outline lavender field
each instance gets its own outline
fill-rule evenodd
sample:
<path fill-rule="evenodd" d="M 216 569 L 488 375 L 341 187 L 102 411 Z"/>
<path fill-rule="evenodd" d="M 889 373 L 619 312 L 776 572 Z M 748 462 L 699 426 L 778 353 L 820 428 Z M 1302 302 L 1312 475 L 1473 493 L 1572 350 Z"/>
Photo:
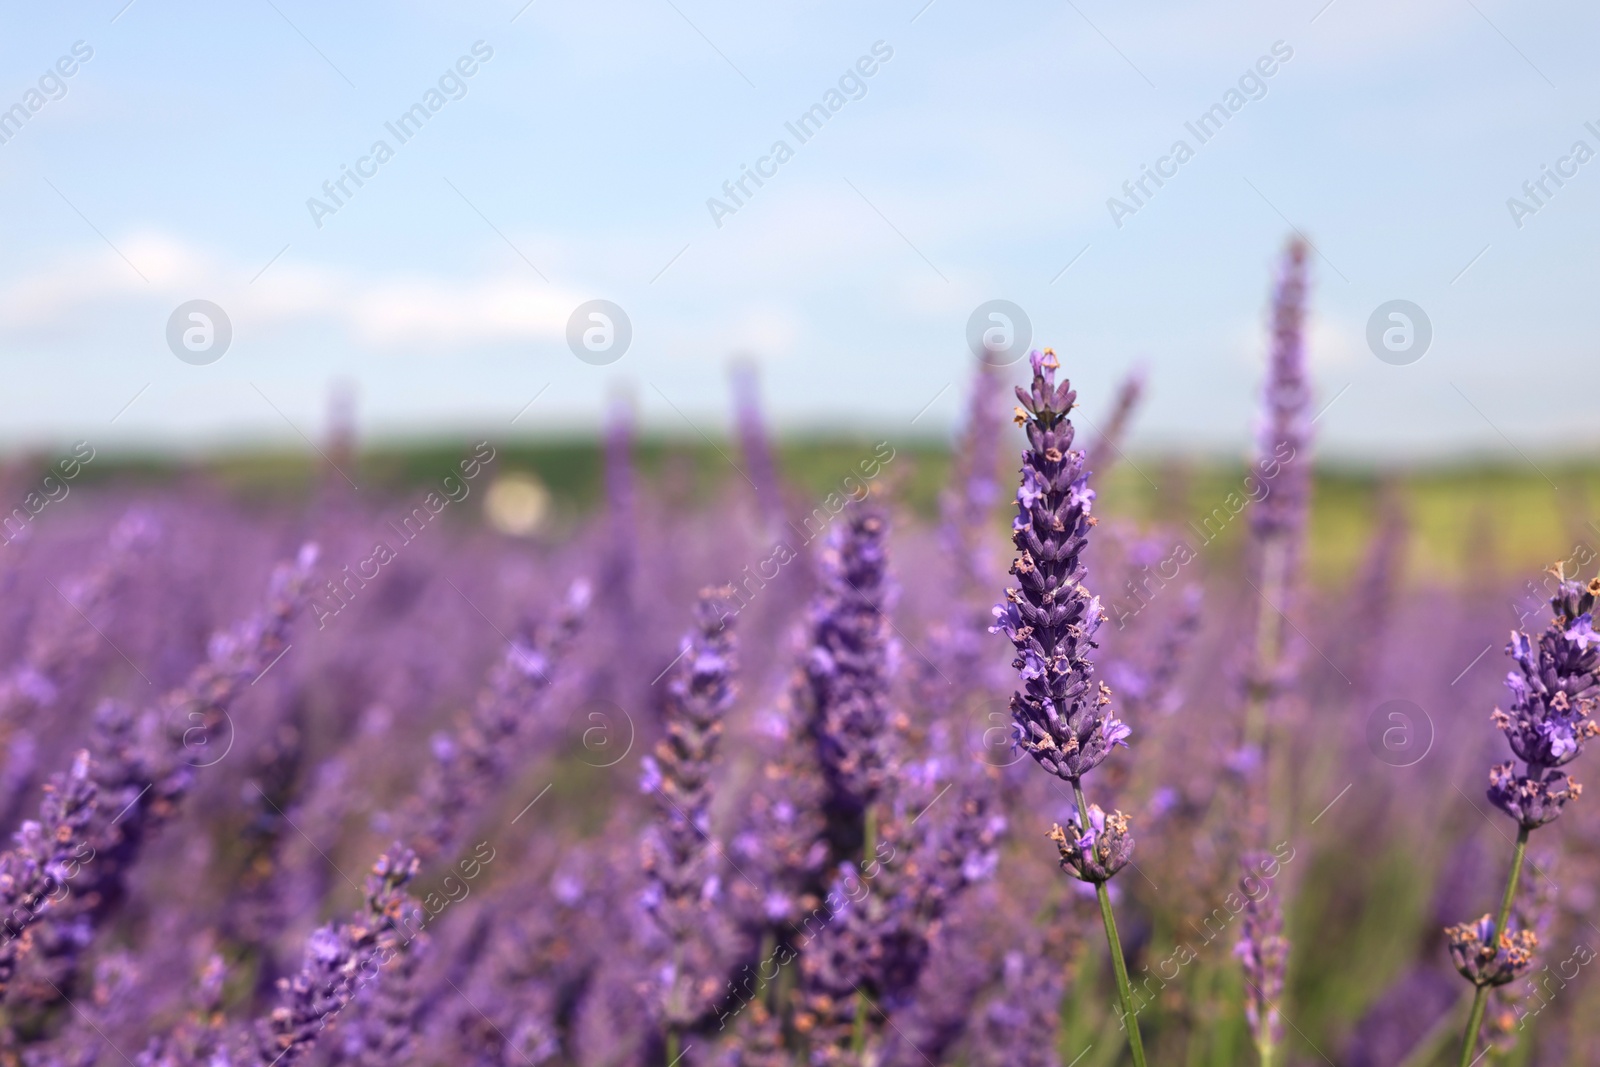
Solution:
<path fill-rule="evenodd" d="M 593 440 L 557 445 L 487 438 L 406 451 L 373 445 L 343 416 L 302 456 L 239 455 L 186 466 L 99 454 L 88 442 L 8 458 L 0 568 L 0 800 L 13 841 L 1 862 L 0 1063 L 35 1065 L 906 1065 L 1391 1065 L 1593 1063 L 1600 1038 L 1593 913 L 1600 886 L 1600 813 L 1579 794 L 1600 680 L 1595 469 L 1577 465 L 1364 470 L 1314 464 L 1318 410 L 1305 363 L 1306 248 L 1292 243 L 1263 291 L 1271 323 L 1255 449 L 1236 466 L 1123 451 L 1151 382 L 1134 375 L 1113 395 L 1075 395 L 1072 351 L 972 362 L 963 429 L 947 450 L 923 437 L 784 441 L 767 431 L 755 378 L 739 369 L 730 439 L 641 440 L 623 403 Z"/>

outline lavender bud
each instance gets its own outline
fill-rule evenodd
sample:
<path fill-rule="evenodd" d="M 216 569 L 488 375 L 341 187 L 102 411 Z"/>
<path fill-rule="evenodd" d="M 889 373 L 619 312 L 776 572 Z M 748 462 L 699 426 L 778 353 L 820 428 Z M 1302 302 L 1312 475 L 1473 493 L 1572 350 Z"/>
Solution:
<path fill-rule="evenodd" d="M 1493 922 L 1490 915 L 1485 914 L 1477 922 L 1458 924 L 1447 928 L 1445 932 L 1451 957 L 1459 972 L 1476 986 L 1500 986 L 1509 983 L 1527 971 L 1533 959 L 1533 950 L 1538 944 L 1538 937 L 1531 930 L 1503 931 L 1492 938 Z"/>
<path fill-rule="evenodd" d="M 1109 816 L 1097 805 L 1089 805 L 1090 828 L 1084 832 L 1079 814 L 1074 810 L 1070 816 L 1070 833 L 1056 823 L 1048 835 L 1057 844 L 1062 869 L 1085 882 L 1098 883 L 1107 881 L 1125 866 L 1131 858 L 1134 842 L 1126 815 L 1118 810 Z"/>

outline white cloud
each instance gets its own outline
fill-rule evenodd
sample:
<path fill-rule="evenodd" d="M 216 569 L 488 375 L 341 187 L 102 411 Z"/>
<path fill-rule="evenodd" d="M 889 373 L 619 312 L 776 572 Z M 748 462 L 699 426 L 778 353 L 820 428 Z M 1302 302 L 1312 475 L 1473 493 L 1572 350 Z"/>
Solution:
<path fill-rule="evenodd" d="M 164 233 L 138 233 L 115 242 L 148 281 L 143 281 L 111 251 L 82 246 L 23 278 L 0 286 L 0 316 L 11 328 L 66 341 L 81 332 L 86 323 L 103 323 L 107 307 L 158 298 L 173 305 L 198 296 L 218 302 L 234 321 L 264 332 L 310 322 L 333 324 L 367 347 L 393 349 L 515 340 L 560 340 L 570 311 L 585 298 L 574 291 L 549 285 L 522 274 L 493 273 L 469 278 L 416 275 L 374 276 L 293 259 L 291 252 L 251 283 L 251 267 Z"/>

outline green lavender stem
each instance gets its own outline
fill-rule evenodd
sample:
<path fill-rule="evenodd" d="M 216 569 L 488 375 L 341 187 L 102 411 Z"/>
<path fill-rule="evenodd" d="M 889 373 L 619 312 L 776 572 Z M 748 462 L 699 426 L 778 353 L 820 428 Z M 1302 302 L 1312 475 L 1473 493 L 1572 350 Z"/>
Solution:
<path fill-rule="evenodd" d="M 1261 1067 L 1271 1067 L 1274 1061 L 1276 1047 L 1272 1039 L 1270 1032 L 1267 1027 L 1263 1024 L 1262 1033 L 1256 1038 L 1256 1046 Z"/>
<path fill-rule="evenodd" d="M 769 929 L 763 935 L 757 970 L 757 984 L 751 999 L 771 1004 L 768 994 L 769 987 L 775 984 L 762 973 L 762 969 L 766 962 L 774 958 L 776 947 L 776 935 Z"/>
<path fill-rule="evenodd" d="M 1130 1049 L 1136 1067 L 1146 1067 L 1144 1053 L 1136 1015 L 1133 1008 L 1131 988 L 1108 891 L 1104 882 L 1096 883 L 1096 892 L 1104 925 L 1129 1040 Z M 1082 826 L 1091 826 L 1087 803 L 1080 785 L 1075 781 L 1073 787 Z"/>
<path fill-rule="evenodd" d="M 1257 627 L 1254 660 L 1255 678 L 1251 679 L 1246 710 L 1246 743 L 1260 752 L 1260 782 L 1251 790 L 1247 801 L 1248 819 L 1261 830 L 1266 830 L 1274 814 L 1287 815 L 1288 805 L 1281 792 L 1288 779 L 1285 755 L 1272 741 L 1271 718 L 1271 698 L 1283 646 L 1283 617 L 1277 608 L 1287 587 L 1288 548 L 1281 536 L 1266 539 L 1262 549 L 1262 616 Z M 1270 1024 L 1264 1018 L 1253 1038 L 1261 1067 L 1272 1067 L 1276 1051 Z"/>
<path fill-rule="evenodd" d="M 851 1047 L 856 1061 L 859 1062 L 865 1049 L 867 1034 L 866 1019 L 869 1005 L 866 993 L 857 990 Z M 864 815 L 864 838 L 861 870 L 865 871 L 865 865 L 870 861 L 876 850 L 877 825 L 875 809 L 868 807 Z"/>
<path fill-rule="evenodd" d="M 1529 833 L 1527 826 L 1519 830 L 1511 869 L 1496 923 L 1489 932 L 1488 944 L 1492 947 L 1497 946 L 1499 936 L 1506 929 L 1524 861 Z M 1488 986 L 1479 985 L 1476 990 L 1464 1037 L 1460 1063 L 1461 1067 L 1468 1067 L 1472 1062 L 1473 1051 L 1477 1044 L 1480 1029 L 1486 1006 Z"/>
<path fill-rule="evenodd" d="M 1245 720 L 1245 743 L 1260 753 L 1260 784 L 1247 801 L 1252 819 L 1271 819 L 1271 814 L 1262 811 L 1258 805 L 1267 805 L 1270 800 L 1283 800 L 1279 793 L 1287 774 L 1281 765 L 1282 756 L 1271 743 L 1270 697 L 1283 646 L 1283 619 L 1276 606 L 1283 601 L 1287 583 L 1287 546 L 1275 537 L 1262 546 L 1262 617 L 1257 628 L 1254 655 L 1255 676 L 1249 683 Z M 1287 804 L 1270 803 L 1271 810 L 1286 813 Z"/>

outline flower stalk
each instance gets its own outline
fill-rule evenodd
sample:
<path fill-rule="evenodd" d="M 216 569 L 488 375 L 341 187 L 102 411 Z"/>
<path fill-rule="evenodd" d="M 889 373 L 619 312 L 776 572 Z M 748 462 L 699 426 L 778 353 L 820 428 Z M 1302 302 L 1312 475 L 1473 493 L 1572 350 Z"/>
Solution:
<path fill-rule="evenodd" d="M 1112 715 L 1110 688 L 1094 680 L 1094 635 L 1105 618 L 1099 601 L 1083 585 L 1087 571 L 1081 559 L 1094 521 L 1084 453 L 1073 449 L 1074 427 L 1068 416 L 1077 399 L 1068 381 L 1055 382 L 1059 363 L 1052 350 L 1031 353 L 1032 382 L 1028 390 L 1017 387 L 1016 421 L 1028 435 L 1012 535 L 1018 553 L 1009 570 L 1018 582 L 995 609 L 993 632 L 1002 632 L 1013 642 L 1022 688 L 1010 698 L 1016 743 L 1043 768 L 1071 785 L 1077 802 L 1070 829 L 1054 826 L 1049 835 L 1058 848 L 1063 871 L 1095 886 L 1135 1067 L 1144 1067 L 1145 1060 L 1128 978 L 1106 882 L 1129 862 L 1134 844 L 1126 815 L 1087 804 L 1080 780 L 1130 736 L 1130 728 Z"/>
<path fill-rule="evenodd" d="M 1530 929 L 1510 930 L 1510 916 L 1531 832 L 1559 817 L 1567 803 L 1580 795 L 1582 787 L 1562 769 L 1580 755 L 1586 741 L 1600 735 L 1600 726 L 1592 716 L 1600 705 L 1600 635 L 1594 631 L 1594 604 L 1600 596 L 1600 576 L 1586 584 L 1567 578 L 1561 563 L 1551 569 L 1557 588 L 1551 599 L 1552 620 L 1537 638 L 1513 630 L 1506 650 L 1516 664 L 1504 682 L 1511 694 L 1510 711 L 1495 708 L 1490 720 L 1505 734 L 1514 759 L 1491 767 L 1487 795 L 1492 804 L 1518 823 L 1519 833 L 1499 913 L 1491 925 L 1490 916 L 1446 928 L 1448 947 L 1457 970 L 1475 986 L 1474 1000 L 1462 1041 L 1461 1064 L 1470 1064 L 1477 1044 L 1490 988 L 1510 984 L 1530 968 L 1539 937 Z"/>
<path fill-rule="evenodd" d="M 1490 929 L 1487 943 L 1493 944 L 1498 941 L 1498 932 L 1506 930 L 1524 862 L 1530 829 L 1523 827 L 1519 829 L 1511 869 L 1495 926 Z M 1490 988 L 1490 984 L 1477 984 L 1472 1007 L 1469 1017 L 1461 1057 L 1461 1067 L 1469 1067 L 1480 1030 Z"/>

